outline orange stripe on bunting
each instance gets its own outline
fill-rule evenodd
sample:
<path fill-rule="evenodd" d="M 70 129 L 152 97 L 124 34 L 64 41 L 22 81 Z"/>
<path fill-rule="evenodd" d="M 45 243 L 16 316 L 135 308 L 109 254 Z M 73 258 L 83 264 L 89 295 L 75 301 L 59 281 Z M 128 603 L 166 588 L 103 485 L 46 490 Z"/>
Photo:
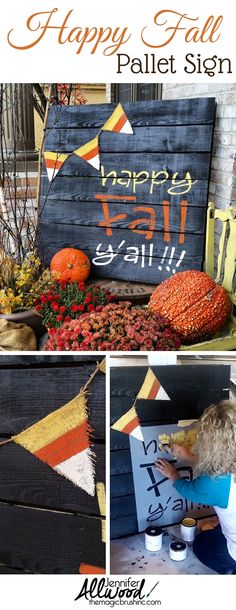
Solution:
<path fill-rule="evenodd" d="M 89 447 L 89 432 L 88 428 L 89 426 L 87 420 L 79 426 L 69 431 L 53 442 L 45 446 L 35 453 L 35 456 L 45 462 L 49 465 L 53 467 L 66 460 L 78 453 Z"/>

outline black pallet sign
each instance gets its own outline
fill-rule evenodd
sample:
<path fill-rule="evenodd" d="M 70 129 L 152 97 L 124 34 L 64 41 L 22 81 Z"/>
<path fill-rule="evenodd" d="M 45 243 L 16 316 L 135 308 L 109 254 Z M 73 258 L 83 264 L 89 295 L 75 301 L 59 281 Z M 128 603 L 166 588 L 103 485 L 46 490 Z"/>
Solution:
<path fill-rule="evenodd" d="M 132 127 L 134 134 L 103 132 L 99 135 L 100 171 L 74 154 L 70 155 L 52 182 L 49 182 L 44 162 L 42 169 L 40 207 L 40 224 L 39 233 L 46 263 L 60 248 L 73 247 L 81 249 L 88 255 L 92 263 L 92 274 L 98 277 L 138 281 L 149 283 L 159 283 L 177 271 L 202 268 L 204 254 L 205 226 L 215 109 L 215 98 L 196 98 L 167 101 L 150 101 L 122 104 Z M 45 134 L 45 151 L 71 153 L 94 138 L 115 109 L 113 104 L 68 107 L 54 106 L 50 109 Z"/>

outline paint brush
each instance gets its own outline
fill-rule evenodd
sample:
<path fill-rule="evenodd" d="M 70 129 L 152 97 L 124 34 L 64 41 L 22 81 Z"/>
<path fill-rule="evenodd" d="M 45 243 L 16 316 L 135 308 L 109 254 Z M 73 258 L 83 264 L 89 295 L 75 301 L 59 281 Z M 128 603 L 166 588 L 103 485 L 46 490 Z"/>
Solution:
<path fill-rule="evenodd" d="M 158 447 L 161 452 L 166 452 L 170 454 L 171 452 L 171 448 L 169 444 L 170 443 L 160 443 Z"/>
<path fill-rule="evenodd" d="M 173 454 L 170 445 L 167 443 L 160 443 L 158 448 L 161 452 L 165 452 L 171 455 L 172 459 L 175 461 L 177 461 L 177 459 Z"/>

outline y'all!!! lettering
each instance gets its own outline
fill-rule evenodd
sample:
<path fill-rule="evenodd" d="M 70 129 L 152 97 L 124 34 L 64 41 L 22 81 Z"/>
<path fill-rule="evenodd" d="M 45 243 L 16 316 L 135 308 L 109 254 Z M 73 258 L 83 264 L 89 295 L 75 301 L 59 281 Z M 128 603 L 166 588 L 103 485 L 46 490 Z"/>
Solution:
<path fill-rule="evenodd" d="M 115 249 L 112 244 L 110 244 L 104 248 L 102 243 L 99 243 L 96 249 L 96 256 L 92 259 L 92 263 L 96 266 L 107 266 L 111 264 L 117 256 L 121 256 L 124 262 L 136 265 L 139 263 L 142 269 L 146 267 L 152 267 L 155 262 L 159 270 L 162 270 L 166 261 L 167 263 L 165 267 L 168 272 L 176 273 L 179 269 L 186 254 L 186 250 L 182 250 L 177 260 L 175 256 L 176 248 L 172 247 L 167 261 L 167 257 L 169 248 L 165 247 L 161 261 L 161 262 L 158 266 L 158 257 L 154 258 L 154 244 L 142 244 L 139 246 L 126 246 L 125 240 L 123 239 Z"/>

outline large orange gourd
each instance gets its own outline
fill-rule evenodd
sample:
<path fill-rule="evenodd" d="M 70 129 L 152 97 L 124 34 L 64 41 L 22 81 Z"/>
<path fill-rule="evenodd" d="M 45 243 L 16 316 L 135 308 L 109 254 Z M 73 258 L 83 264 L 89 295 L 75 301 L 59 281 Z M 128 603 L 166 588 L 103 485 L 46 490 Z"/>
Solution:
<path fill-rule="evenodd" d="M 55 254 L 52 259 L 50 265 L 50 269 L 52 273 L 56 275 L 56 276 L 60 283 L 67 282 L 71 282 L 69 283 L 84 281 L 88 278 L 90 271 L 90 262 L 86 254 L 79 249 L 71 248 L 64 248 Z"/>
<path fill-rule="evenodd" d="M 226 292 L 221 286 L 216 284 L 212 278 L 205 273 L 199 271 L 192 270 L 177 273 L 166 280 L 155 289 L 149 301 L 149 306 L 152 311 L 160 314 L 169 320 L 170 326 L 178 333 L 181 340 L 186 343 L 203 340 L 213 336 L 225 323 L 229 315 L 231 307 L 230 301 Z"/>

